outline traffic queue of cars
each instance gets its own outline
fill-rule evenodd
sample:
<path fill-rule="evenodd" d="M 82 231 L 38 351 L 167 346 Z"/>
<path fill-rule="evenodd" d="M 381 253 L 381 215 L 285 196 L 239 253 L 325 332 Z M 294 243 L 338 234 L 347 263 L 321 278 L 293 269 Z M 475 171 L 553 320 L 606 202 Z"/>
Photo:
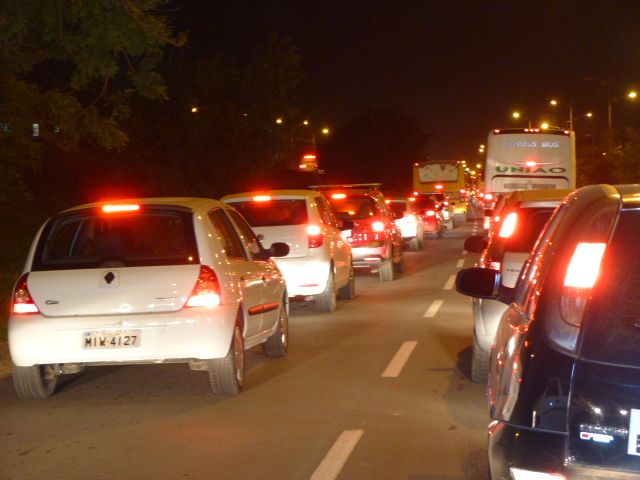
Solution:
<path fill-rule="evenodd" d="M 193 370 L 206 370 L 214 394 L 237 394 L 244 384 L 244 350 L 261 344 L 267 357 L 286 356 L 289 342 L 288 317 L 290 300 L 314 300 L 319 312 L 334 312 L 337 299 L 355 298 L 355 268 L 366 268 L 379 273 L 381 281 L 389 281 L 404 270 L 403 243 L 410 240 L 396 222 L 403 220 L 421 225 L 413 212 L 390 210 L 377 184 L 319 186 L 306 190 L 281 190 L 239 193 L 216 200 L 201 198 L 147 198 L 88 204 L 65 210 L 48 219 L 34 238 L 21 276 L 14 287 L 8 334 L 15 390 L 22 399 L 46 398 L 52 394 L 61 375 L 81 372 L 87 365 L 185 363 Z M 412 231 L 413 238 L 423 239 L 424 232 Z"/>
<path fill-rule="evenodd" d="M 541 230 L 535 217 L 542 211 L 539 221 L 549 216 L 545 206 L 532 207 L 527 223 L 515 222 L 514 228 L 524 227 L 523 238 L 535 235 L 536 239 L 522 265 L 515 278 L 504 268 L 490 268 L 486 265 L 460 270 L 456 282 L 457 291 L 473 298 L 502 303 L 504 312 L 498 321 L 488 366 L 487 387 L 491 420 L 488 438 L 490 479 L 539 480 L 547 479 L 592 480 L 640 478 L 640 354 L 640 288 L 640 185 L 592 185 L 574 190 L 561 200 Z M 488 244 L 494 243 L 513 218 L 504 206 Z M 521 195 L 520 205 L 525 206 L 525 195 Z"/>

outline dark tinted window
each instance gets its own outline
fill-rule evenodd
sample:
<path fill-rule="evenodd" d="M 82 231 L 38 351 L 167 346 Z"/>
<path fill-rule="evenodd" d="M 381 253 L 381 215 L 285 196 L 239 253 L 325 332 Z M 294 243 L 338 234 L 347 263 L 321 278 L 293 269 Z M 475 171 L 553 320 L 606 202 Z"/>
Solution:
<path fill-rule="evenodd" d="M 598 361 L 640 367 L 640 282 L 640 210 L 622 211 L 611 241 L 607 246 L 601 266 L 600 275 L 592 291 L 593 295 L 584 322 L 584 337 L 581 353 L 581 357 Z"/>
<path fill-rule="evenodd" d="M 509 238 L 497 237 L 497 241 L 504 243 L 506 250 L 513 252 L 527 253 L 531 252 L 537 239 L 553 212 L 555 208 L 523 208 L 516 211 L 517 217 L 516 226 L 514 231 Z M 497 226 L 496 232 L 500 231 L 501 226 Z M 510 214 L 504 213 L 504 219 Z"/>
<path fill-rule="evenodd" d="M 418 210 L 435 210 L 436 207 L 436 203 L 434 199 L 427 197 L 417 197 L 414 203 L 414 208 Z"/>
<path fill-rule="evenodd" d="M 391 211 L 397 213 L 405 213 L 407 210 L 407 205 L 405 202 L 397 201 L 391 201 L 388 205 Z"/>
<path fill-rule="evenodd" d="M 55 216 L 46 225 L 39 242 L 33 264 L 33 270 L 55 270 L 97 268 L 109 262 L 118 262 L 124 266 L 180 265 L 198 263 L 198 254 L 193 229 L 192 214 L 189 210 L 162 206 L 142 206 L 137 212 L 104 213 L 97 209 L 80 210 Z"/>
<path fill-rule="evenodd" d="M 336 215 L 340 219 L 367 219 L 377 214 L 377 210 L 375 201 L 372 197 L 363 195 L 351 195 L 343 198 L 330 198 L 329 201 Z"/>
<path fill-rule="evenodd" d="M 257 227 L 295 225 L 299 225 L 308 223 L 308 218 L 306 200 L 302 199 L 294 199 L 286 200 L 281 200 L 236 202 L 231 203 L 253 227 Z"/>
<path fill-rule="evenodd" d="M 222 209 L 214 209 L 209 215 L 222 240 L 224 249 L 228 257 L 235 260 L 248 260 L 248 257 L 243 245 L 242 241 L 234 225 Z"/>

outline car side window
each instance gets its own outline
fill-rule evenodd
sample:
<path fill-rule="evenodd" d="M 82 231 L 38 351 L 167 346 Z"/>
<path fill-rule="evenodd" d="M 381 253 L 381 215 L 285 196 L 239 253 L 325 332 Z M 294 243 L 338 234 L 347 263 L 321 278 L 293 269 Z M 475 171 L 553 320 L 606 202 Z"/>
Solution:
<path fill-rule="evenodd" d="M 213 224 L 220 236 L 223 246 L 228 258 L 238 260 L 248 260 L 248 256 L 243 246 L 242 240 L 233 224 L 221 208 L 218 208 L 213 210 L 208 214 Z"/>
<path fill-rule="evenodd" d="M 537 303 L 538 293 L 542 283 L 542 275 L 544 267 L 544 262 L 550 252 L 551 248 L 555 245 L 554 238 L 558 231 L 558 227 L 566 217 L 567 209 L 567 204 L 562 204 L 551 218 L 542 232 L 535 246 L 532 254 L 526 263 L 519 281 L 515 299 L 515 303 L 519 305 L 528 313 L 527 318 L 534 311 Z"/>
<path fill-rule="evenodd" d="M 241 215 L 234 210 L 229 209 L 227 212 L 240 232 L 242 240 L 246 248 L 250 255 L 252 260 L 256 260 L 261 261 L 265 260 L 265 252 L 255 233 L 253 231 L 249 225 Z"/>
<path fill-rule="evenodd" d="M 315 200 L 318 207 L 319 212 L 321 220 L 324 223 L 331 226 L 336 226 L 337 222 L 331 211 L 331 210 L 327 203 L 325 199 L 321 197 L 316 197 Z"/>

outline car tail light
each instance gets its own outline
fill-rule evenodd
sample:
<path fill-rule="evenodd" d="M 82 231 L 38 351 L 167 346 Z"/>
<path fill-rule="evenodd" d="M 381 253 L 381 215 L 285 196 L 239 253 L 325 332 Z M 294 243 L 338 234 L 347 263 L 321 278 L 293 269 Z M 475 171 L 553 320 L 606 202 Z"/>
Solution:
<path fill-rule="evenodd" d="M 495 261 L 490 261 L 489 264 L 489 268 L 492 269 L 499 271 L 501 271 L 501 262 Z"/>
<path fill-rule="evenodd" d="M 606 243 L 579 243 L 576 247 L 569 263 L 564 279 L 559 306 L 559 316 L 551 315 L 546 327 L 550 338 L 559 346 L 573 352 L 576 348 L 580 328 L 587 301 L 591 293 L 591 289 L 595 284 L 600 268 L 601 261 L 606 247 Z"/>
<path fill-rule="evenodd" d="M 517 215 L 514 211 L 505 218 L 500 228 L 499 237 L 508 238 L 512 235 L 515 230 L 517 223 Z"/>
<path fill-rule="evenodd" d="M 317 248 L 323 245 L 323 235 L 322 231 L 320 227 L 315 225 L 311 225 L 307 227 L 308 240 L 309 248 Z"/>
<path fill-rule="evenodd" d="M 384 223 L 383 222 L 375 221 L 377 222 L 373 222 L 371 226 L 373 231 L 376 232 L 383 232 L 385 229 Z"/>
<path fill-rule="evenodd" d="M 437 213 L 433 210 L 427 210 L 425 213 L 426 216 L 429 217 L 437 215 L 435 214 Z"/>
<path fill-rule="evenodd" d="M 211 307 L 221 305 L 221 292 L 220 285 L 214 270 L 210 267 L 205 265 L 201 265 L 200 275 L 190 296 L 186 303 L 186 307 Z"/>
<path fill-rule="evenodd" d="M 568 267 L 565 278 L 561 301 L 561 314 L 564 321 L 579 328 L 584 309 L 591 290 L 596 280 L 606 245 L 603 243 L 581 243 L 577 245 Z"/>
<path fill-rule="evenodd" d="M 15 314 L 25 314 L 40 313 L 39 309 L 33 300 L 28 289 L 27 282 L 28 273 L 24 273 L 18 280 L 14 289 L 12 311 Z"/>
<path fill-rule="evenodd" d="M 491 193 L 485 193 L 484 195 L 484 199 L 489 201 L 493 200 L 493 194 Z"/>
<path fill-rule="evenodd" d="M 120 205 L 104 205 L 101 210 L 105 213 L 126 212 L 136 211 L 140 209 L 140 205 L 135 204 L 129 205 L 122 204 Z"/>
<path fill-rule="evenodd" d="M 252 200 L 256 202 L 267 202 L 271 200 L 271 196 L 267 195 L 259 195 L 253 197 Z"/>

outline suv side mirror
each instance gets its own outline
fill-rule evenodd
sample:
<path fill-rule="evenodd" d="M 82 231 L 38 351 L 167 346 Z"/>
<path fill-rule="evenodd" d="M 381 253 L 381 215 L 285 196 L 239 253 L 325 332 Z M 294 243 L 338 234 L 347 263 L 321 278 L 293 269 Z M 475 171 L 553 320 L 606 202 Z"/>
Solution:
<path fill-rule="evenodd" d="M 272 257 L 284 257 L 289 254 L 290 248 L 288 244 L 283 242 L 276 242 L 272 243 L 269 249 L 269 255 Z"/>
<path fill-rule="evenodd" d="M 463 295 L 480 298 L 491 299 L 496 299 L 498 295 L 501 283 L 501 273 L 497 270 L 486 268 L 478 268 L 477 267 L 464 269 L 459 271 L 456 278 L 456 290 Z"/>
<path fill-rule="evenodd" d="M 469 252 L 480 253 L 487 247 L 488 243 L 484 236 L 477 235 L 479 236 L 472 236 L 466 239 L 464 243 L 464 249 Z"/>

